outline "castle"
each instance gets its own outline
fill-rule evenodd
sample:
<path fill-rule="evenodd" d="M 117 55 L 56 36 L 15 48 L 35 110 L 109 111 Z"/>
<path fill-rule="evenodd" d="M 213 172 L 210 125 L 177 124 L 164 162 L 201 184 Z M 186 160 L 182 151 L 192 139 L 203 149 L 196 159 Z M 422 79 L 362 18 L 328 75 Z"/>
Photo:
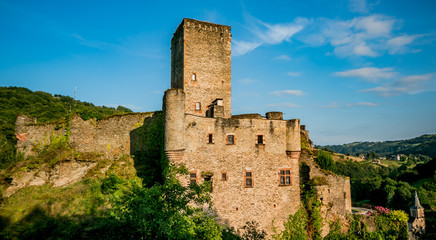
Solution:
<path fill-rule="evenodd" d="M 280 230 L 290 214 L 294 214 L 300 207 L 300 184 L 315 178 L 322 178 L 324 184 L 315 187 L 321 204 L 322 226 L 322 236 L 329 232 L 329 222 L 343 218 L 351 212 L 350 180 L 324 171 L 317 166 L 306 150 L 302 151 L 302 143 L 308 143 L 305 148 L 311 148 L 308 132 L 298 119 L 284 120 L 282 112 L 268 112 L 263 116 L 256 114 L 231 115 L 231 27 L 189 19 L 184 19 L 173 35 L 171 43 L 171 88 L 166 91 L 163 99 L 164 121 L 164 143 L 166 156 L 173 163 L 180 163 L 186 166 L 190 172 L 189 177 L 181 178 L 182 184 L 201 183 L 207 180 L 211 185 L 212 211 L 219 222 L 239 229 L 249 221 L 255 221 L 270 235 L 274 233 L 274 227 Z M 142 131 L 155 113 L 133 113 L 100 120 L 93 119 L 85 121 L 76 115 L 72 116 L 69 127 L 69 144 L 79 152 L 91 152 L 101 154 L 107 158 L 116 159 L 123 155 L 132 155 L 144 150 Z M 67 130 L 55 123 L 37 124 L 34 119 L 18 116 L 16 124 L 17 150 L 27 155 L 34 155 L 33 146 L 50 143 L 50 136 L 65 135 Z M 9 196 L 24 186 L 48 184 L 54 182 L 46 176 L 41 176 L 35 171 L 30 171 L 25 184 L 13 184 L 6 192 Z"/>
<path fill-rule="evenodd" d="M 272 221 L 279 228 L 289 215 L 295 213 L 300 205 L 300 186 L 299 161 L 301 150 L 301 135 L 309 133 L 300 127 L 300 119 L 284 120 L 282 112 L 268 112 L 265 117 L 258 114 L 231 115 L 231 27 L 184 18 L 175 32 L 171 42 L 171 88 L 166 91 L 163 100 L 163 108 L 165 116 L 165 152 L 170 162 L 183 164 L 190 170 L 190 177 L 183 180 L 186 184 L 193 182 L 201 183 L 208 180 L 212 185 L 213 209 L 220 222 L 238 228 L 242 226 L 248 221 L 254 220 L 269 233 L 273 232 Z M 348 180 L 348 190 L 339 191 L 340 198 L 346 207 L 345 212 L 351 212 Z M 323 189 L 328 195 L 331 189 Z"/>

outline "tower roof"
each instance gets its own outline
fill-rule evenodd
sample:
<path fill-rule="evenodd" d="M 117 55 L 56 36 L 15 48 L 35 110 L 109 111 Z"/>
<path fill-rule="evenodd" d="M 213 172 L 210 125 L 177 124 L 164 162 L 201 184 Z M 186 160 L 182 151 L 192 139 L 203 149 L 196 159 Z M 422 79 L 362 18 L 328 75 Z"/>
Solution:
<path fill-rule="evenodd" d="M 413 204 L 412 208 L 418 208 L 416 209 L 420 208 L 424 208 L 420 205 L 420 202 L 416 191 L 415 190 L 415 195 L 414 206 Z"/>

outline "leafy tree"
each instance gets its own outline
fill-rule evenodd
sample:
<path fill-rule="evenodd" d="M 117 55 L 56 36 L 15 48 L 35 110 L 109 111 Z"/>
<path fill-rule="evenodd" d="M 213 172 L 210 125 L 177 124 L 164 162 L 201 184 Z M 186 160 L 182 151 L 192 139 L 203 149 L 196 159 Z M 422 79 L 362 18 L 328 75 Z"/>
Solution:
<path fill-rule="evenodd" d="M 335 163 L 330 153 L 325 151 L 318 151 L 317 158 L 316 156 L 315 162 L 323 169 L 327 170 L 331 170 L 331 171 L 335 169 Z"/>

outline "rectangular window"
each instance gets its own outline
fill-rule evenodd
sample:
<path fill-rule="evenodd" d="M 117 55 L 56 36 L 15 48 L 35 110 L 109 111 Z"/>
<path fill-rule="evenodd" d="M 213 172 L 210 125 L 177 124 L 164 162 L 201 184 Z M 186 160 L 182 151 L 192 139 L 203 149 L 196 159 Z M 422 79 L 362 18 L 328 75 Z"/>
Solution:
<path fill-rule="evenodd" d="M 253 187 L 254 184 L 253 179 L 252 173 L 251 170 L 247 170 L 245 171 L 244 182 L 244 186 L 248 188 Z"/>
<path fill-rule="evenodd" d="M 291 185 L 291 178 L 290 169 L 280 169 L 279 171 L 280 185 L 286 186 L 287 185 Z"/>
<path fill-rule="evenodd" d="M 195 172 L 191 172 L 190 175 L 190 184 L 198 183 L 197 182 L 197 173 Z"/>
<path fill-rule="evenodd" d="M 192 81 L 196 81 L 196 73 L 192 73 Z"/>
<path fill-rule="evenodd" d="M 213 138 L 213 134 L 208 134 L 208 142 L 209 144 L 213 144 L 214 143 Z"/>
<path fill-rule="evenodd" d="M 256 136 L 256 144 L 265 144 L 265 140 L 264 142 L 265 138 L 264 140 L 264 135 L 260 134 Z"/>
<path fill-rule="evenodd" d="M 195 105 L 195 110 L 198 110 L 196 111 L 201 110 L 201 103 L 200 102 L 196 102 Z"/>
<path fill-rule="evenodd" d="M 235 144 L 235 142 L 234 135 L 227 135 L 227 144 L 231 145 Z"/>
<path fill-rule="evenodd" d="M 222 181 L 227 181 L 227 173 L 226 172 L 222 172 L 221 174 L 222 178 L 221 177 Z"/>

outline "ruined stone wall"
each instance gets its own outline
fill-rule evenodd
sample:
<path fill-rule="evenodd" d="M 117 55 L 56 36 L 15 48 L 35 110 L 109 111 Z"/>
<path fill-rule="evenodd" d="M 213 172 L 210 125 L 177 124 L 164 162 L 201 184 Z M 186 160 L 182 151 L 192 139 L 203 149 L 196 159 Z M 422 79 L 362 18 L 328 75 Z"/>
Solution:
<path fill-rule="evenodd" d="M 323 237 L 327 235 L 330 229 L 329 227 L 329 223 L 338 220 L 345 223 L 345 217 L 349 214 L 351 214 L 351 203 L 350 178 L 337 175 L 331 172 L 326 171 L 317 166 L 312 157 L 308 153 L 307 151 L 302 151 L 300 159 L 303 168 L 307 167 L 308 180 L 317 178 L 316 181 L 321 185 L 316 186 L 318 197 L 321 202 L 321 215 L 323 219 L 322 232 Z"/>
<path fill-rule="evenodd" d="M 260 224 L 260 228 L 265 230 L 269 235 L 273 233 L 273 220 L 277 228 L 281 229 L 288 216 L 296 212 L 300 203 L 300 191 L 298 157 L 288 155 L 286 151 L 287 141 L 287 121 L 282 120 L 223 118 L 208 118 L 185 114 L 185 139 L 186 143 L 183 157 L 179 162 L 184 163 L 190 172 L 196 172 L 199 182 L 203 182 L 205 177 L 212 175 L 213 189 L 212 195 L 213 209 L 220 222 L 238 228 L 242 227 L 248 221 L 254 220 Z M 279 186 L 279 169 L 289 169 L 291 173 L 291 184 L 287 186 Z M 246 171 L 252 171 L 253 181 L 253 187 L 244 187 L 244 175 Z M 229 134 L 235 135 L 235 144 L 229 146 L 226 139 Z M 256 137 L 259 133 L 264 136 L 264 144 L 256 144 Z M 213 134 L 213 143 L 208 143 L 208 134 Z M 222 173 L 226 173 L 228 178 L 225 182 L 222 178 Z M 189 184 L 189 179 L 185 178 L 185 183 Z"/>
<path fill-rule="evenodd" d="M 73 116 L 71 120 L 70 133 L 70 143 L 72 147 L 81 152 L 94 152 L 104 154 L 110 157 L 118 156 L 122 154 L 130 154 L 131 138 L 130 133 L 143 125 L 145 118 L 154 116 L 152 112 L 147 113 L 139 113 L 113 116 L 109 118 L 98 121 L 94 119 L 85 121 L 78 116 Z M 48 144 L 50 141 L 50 136 L 53 135 L 65 134 L 66 130 L 64 128 L 60 128 L 60 124 L 53 123 L 43 124 L 35 124 L 33 120 L 23 116 L 19 116 L 17 120 L 16 129 L 17 136 L 26 136 L 17 139 L 17 150 L 22 152 L 26 155 L 31 155 L 35 153 L 31 149 L 37 144 Z"/>
<path fill-rule="evenodd" d="M 207 107 L 216 99 L 220 98 L 223 99 L 224 113 L 224 117 L 229 118 L 231 115 L 231 39 L 230 26 L 221 25 L 189 19 L 184 19 L 176 31 L 172 40 L 172 88 L 182 88 L 181 83 L 183 80 L 183 86 L 186 96 L 185 112 L 202 116 L 206 116 Z M 195 102 L 201 103 L 201 110 L 195 110 Z M 195 82 L 191 77 L 195 73 Z"/>

